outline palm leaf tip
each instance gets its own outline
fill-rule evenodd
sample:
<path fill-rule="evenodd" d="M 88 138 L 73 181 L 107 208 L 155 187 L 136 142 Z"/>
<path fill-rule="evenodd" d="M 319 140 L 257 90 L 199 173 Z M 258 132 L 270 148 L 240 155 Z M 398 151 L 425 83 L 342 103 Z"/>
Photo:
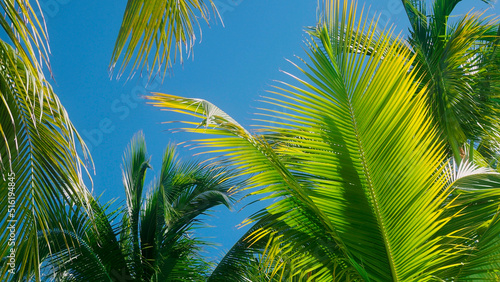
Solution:
<path fill-rule="evenodd" d="M 219 15 L 214 1 L 192 0 L 171 1 L 161 0 L 147 1 L 139 0 L 129 0 L 123 18 L 122 24 L 116 41 L 111 60 L 110 67 L 111 72 L 115 69 L 117 63 L 121 60 L 121 66 L 118 72 L 118 78 L 125 71 L 129 63 L 132 63 L 132 73 L 136 70 L 143 70 L 146 66 L 150 78 L 163 71 L 163 76 L 177 59 L 182 62 L 184 54 L 190 55 L 196 40 L 196 29 L 199 25 L 198 17 L 209 23 L 211 9 L 214 15 Z M 211 8 L 206 5 L 208 1 Z"/>

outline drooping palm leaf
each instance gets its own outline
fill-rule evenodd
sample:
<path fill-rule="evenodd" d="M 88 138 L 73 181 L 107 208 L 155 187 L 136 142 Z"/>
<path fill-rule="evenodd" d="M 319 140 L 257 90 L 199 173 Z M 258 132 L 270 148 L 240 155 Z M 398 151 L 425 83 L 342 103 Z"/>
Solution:
<path fill-rule="evenodd" d="M 150 76 L 166 71 L 176 59 L 183 60 L 183 56 L 191 52 L 196 39 L 196 29 L 198 25 L 198 16 L 208 23 L 211 9 L 207 7 L 207 1 L 213 10 L 213 14 L 217 15 L 215 4 L 211 1 L 195 0 L 177 0 L 173 1 L 161 0 L 146 1 L 142 0 L 129 0 L 125 12 L 111 60 L 111 71 L 123 55 L 123 60 L 118 75 L 122 74 L 129 63 L 133 60 L 132 70 L 146 68 Z"/>
<path fill-rule="evenodd" d="M 17 246 L 21 249 L 23 244 L 27 245 L 23 252 L 18 253 L 19 273 L 20 277 L 34 272 L 37 281 L 40 277 L 39 268 L 38 240 L 40 231 L 46 241 L 51 227 L 46 224 L 60 206 L 86 203 L 90 195 L 82 180 L 82 161 L 78 154 L 77 143 L 84 144 L 68 117 L 67 113 L 48 84 L 38 80 L 30 67 L 14 49 L 4 42 L 0 42 L 0 62 L 2 66 L 0 73 L 0 128 L 2 144 L 0 148 L 1 162 L 0 169 L 1 179 L 0 197 L 7 200 L 9 191 L 5 188 L 10 181 L 15 184 L 14 196 L 15 200 L 15 218 L 17 222 Z M 1 215 L 7 216 L 8 202 L 4 200 L 0 206 Z M 7 237 L 2 236 L 1 241 L 3 256 L 8 250 L 5 245 Z M 1 220 L 1 227 L 6 228 L 9 223 L 5 220 Z M 1 277 L 6 277 L 7 268 L 2 268 Z M 9 174 L 15 175 L 12 181 L 7 178 Z M 88 151 L 82 144 L 84 154 Z"/>
<path fill-rule="evenodd" d="M 76 131 L 67 114 L 44 75 L 44 65 L 49 66 L 47 36 L 43 19 L 36 16 L 38 2 L 21 0 L 1 1 L 0 23 L 6 36 L 0 43 L 0 186 L 0 198 L 5 199 L 0 206 L 1 214 L 7 218 L 9 192 L 13 192 L 16 201 L 14 217 L 16 221 L 16 249 L 21 250 L 17 254 L 16 277 L 33 276 L 36 281 L 40 280 L 40 246 L 48 242 L 51 228 L 48 224 L 60 208 L 66 205 L 81 205 L 87 203 L 90 196 L 82 180 L 82 161 L 79 156 L 77 148 L 78 143 L 82 144 L 83 155 L 87 156 L 87 149 Z M 2 236 L 0 253 L 3 257 L 10 249 L 7 244 L 8 237 Z M 7 266 L 2 263 L 1 279 L 5 280 L 9 278 L 16 279 L 9 275 Z M 15 191 L 7 191 L 8 183 L 15 183 Z M 1 220 L 0 226 L 5 229 L 8 225 L 8 220 Z M 67 238 L 69 246 L 71 238 Z M 7 179 L 10 174 L 12 180 Z"/>
<path fill-rule="evenodd" d="M 152 222 L 160 215 L 161 220 L 157 227 L 154 245 L 158 248 L 154 250 L 156 257 L 151 257 L 155 262 L 156 268 L 159 270 L 155 276 L 158 281 L 178 281 L 181 277 L 185 280 L 200 278 L 201 270 L 208 264 L 196 256 L 202 246 L 206 244 L 190 235 L 192 229 L 197 223 L 198 217 L 209 213 L 210 209 L 218 205 L 224 205 L 229 208 L 232 202 L 237 183 L 231 178 L 231 174 L 227 171 L 194 162 L 178 162 L 174 148 L 169 146 L 164 155 L 160 176 L 152 188 L 150 198 L 158 202 L 156 210 L 149 208 L 153 204 L 148 199 L 147 208 L 143 214 L 143 226 L 151 226 L 156 223 Z M 152 240 L 143 240 L 144 243 Z"/>

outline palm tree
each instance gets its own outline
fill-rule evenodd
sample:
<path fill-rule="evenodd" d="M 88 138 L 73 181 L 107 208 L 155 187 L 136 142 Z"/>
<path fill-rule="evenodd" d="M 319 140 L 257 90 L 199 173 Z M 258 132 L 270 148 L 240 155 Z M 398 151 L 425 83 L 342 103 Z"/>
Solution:
<path fill-rule="evenodd" d="M 211 11 L 215 18 L 219 16 L 215 3 L 211 0 L 206 1 L 200 0 L 178 0 L 174 1 L 162 0 L 147 1 L 141 0 L 128 0 L 121 27 L 114 48 L 110 65 L 111 72 L 116 68 L 116 64 L 122 61 L 117 77 L 121 76 L 131 61 L 133 61 L 132 74 L 137 70 L 142 70 L 146 67 L 150 77 L 159 74 L 165 75 L 166 72 L 177 59 L 183 62 L 183 56 L 191 54 L 196 38 L 196 29 L 199 25 L 198 17 L 209 24 Z"/>
<path fill-rule="evenodd" d="M 274 200 L 273 204 L 254 215 L 246 222 L 254 227 L 225 255 L 208 281 L 246 281 L 250 280 L 309 281 L 498 281 L 500 265 L 500 228 L 499 217 L 500 175 L 488 168 L 480 168 L 466 159 L 455 161 L 452 137 L 448 138 L 449 130 L 444 130 L 435 109 L 439 107 L 429 102 L 437 87 L 428 81 L 429 69 L 421 65 L 422 54 L 403 39 L 394 36 L 391 29 L 379 30 L 375 19 L 368 19 L 365 9 L 358 10 L 354 2 L 332 0 L 325 1 L 324 14 L 318 25 L 309 31 L 308 59 L 303 61 L 304 67 L 295 65 L 303 77 L 291 75 L 298 85 L 282 83 L 264 101 L 274 107 L 278 106 L 285 110 L 262 109 L 260 121 L 265 123 L 253 134 L 209 101 L 158 93 L 148 98 L 154 106 L 200 118 L 202 122 L 186 121 L 185 131 L 218 136 L 195 141 L 204 148 L 214 148 L 208 152 L 218 153 L 221 165 L 230 165 L 249 178 L 248 189 L 256 188 L 253 193 Z M 475 75 L 471 63 L 466 66 L 450 64 L 445 70 Z M 450 1 L 436 1 L 435 11 Z M 463 94 L 458 87 L 453 93 L 458 101 Z M 479 51 L 467 57 L 477 59 Z M 477 63 L 478 68 L 489 64 Z"/>
<path fill-rule="evenodd" d="M 88 203 L 90 195 L 82 180 L 82 165 L 87 158 L 87 149 L 76 131 L 65 110 L 44 74 L 45 69 L 51 69 L 48 60 L 49 47 L 46 43 L 47 35 L 42 19 L 36 17 L 34 7 L 26 0 L 1 1 L 0 23 L 5 36 L 0 41 L 0 194 L 0 206 L 0 227 L 5 235 L 0 237 L 0 255 L 2 259 L 0 275 L 0 279 L 5 281 L 12 277 L 14 272 L 22 276 L 31 272 L 38 281 L 41 276 L 39 269 L 40 261 L 39 251 L 40 241 L 48 240 L 50 227 L 47 223 L 54 220 L 60 206 Z M 9 256 L 14 257 L 13 261 L 5 258 Z"/>
<path fill-rule="evenodd" d="M 18 0 L 10 1 L 2 0 L 0 18 L 5 37 L 0 42 L 0 159 L 0 198 L 4 199 L 0 205 L 0 229 L 13 231 L 13 241 L 9 241 L 11 235 L 0 237 L 2 263 L 1 280 L 7 280 L 13 277 L 24 277 L 34 274 L 34 279 L 39 281 L 42 275 L 40 268 L 40 249 L 51 241 L 49 233 L 54 232 L 63 236 L 67 248 L 76 243 L 68 233 L 56 231 L 50 223 L 59 222 L 61 209 L 68 213 L 71 206 L 79 211 L 76 215 L 98 221 L 88 226 L 97 226 L 100 212 L 87 210 L 86 217 L 81 215 L 82 211 L 92 206 L 94 201 L 82 178 L 89 161 L 88 150 L 72 123 L 45 75 L 45 71 L 50 71 L 48 37 L 42 13 L 35 13 L 40 6 L 39 1 Z M 137 60 L 148 61 L 151 48 L 161 41 L 166 51 L 164 58 L 160 46 L 156 51 L 153 62 L 170 64 L 170 46 L 174 46 L 182 56 L 184 48 L 190 49 L 195 38 L 196 10 L 200 11 L 202 18 L 208 20 L 209 11 L 203 1 L 138 1 L 130 0 L 112 60 L 114 66 L 128 43 L 129 51 L 125 52 L 124 67 L 144 38 Z M 7 266 L 7 256 L 15 250 L 16 261 L 11 268 Z M 6 229 L 16 222 L 15 229 Z M 152 11 L 157 12 L 153 18 L 149 15 Z M 151 22 L 142 21 L 146 16 Z M 153 71 L 157 64 L 152 63 Z M 66 231 L 73 226 L 68 224 Z M 158 4 L 164 8 L 158 10 Z"/>
<path fill-rule="evenodd" d="M 147 170 L 151 168 L 144 137 L 140 132 L 133 139 L 124 156 L 123 173 L 123 182 L 126 194 L 126 208 L 122 211 L 108 212 L 110 205 L 100 206 L 96 201 L 92 202 L 92 210 L 95 215 L 95 220 L 89 220 L 83 210 L 62 208 L 56 221 L 47 223 L 51 226 L 60 227 L 53 230 L 50 243 L 45 245 L 40 251 L 46 279 L 69 281 L 203 281 L 208 276 L 211 264 L 203 259 L 199 252 L 208 244 L 193 236 L 193 229 L 201 226 L 200 215 L 207 215 L 212 207 L 219 205 L 231 206 L 235 183 L 226 170 L 214 169 L 196 162 L 181 162 L 177 160 L 174 146 L 168 146 L 163 156 L 162 166 L 159 176 L 152 181 L 145 198 L 143 198 Z M 72 237 L 74 244 L 68 247 L 64 240 L 68 236 Z M 121 215 L 121 224 L 113 223 Z"/>
<path fill-rule="evenodd" d="M 470 12 L 463 16 L 458 17 L 450 15 L 461 0 L 434 0 L 430 6 L 426 1 L 420 1 L 402 0 L 411 26 L 408 41 L 412 51 L 416 55 L 415 66 L 419 68 L 419 77 L 421 77 L 421 84 L 427 87 L 427 103 L 442 139 L 447 143 L 457 162 L 464 157 L 464 145 L 469 143 L 472 153 L 474 145 L 484 139 L 488 140 L 493 139 L 493 143 L 498 143 L 498 132 L 499 102 L 497 98 L 499 82 L 499 53 L 497 47 L 499 42 L 498 25 L 498 19 L 492 19 L 484 16 L 484 12 Z M 486 4 L 494 1 L 484 0 Z"/>
<path fill-rule="evenodd" d="M 13 231 L 0 238 L 0 254 L 2 258 L 0 279 L 5 280 L 33 275 L 38 282 L 42 275 L 40 268 L 40 249 L 51 241 L 51 232 L 63 236 L 67 248 L 76 243 L 69 233 L 55 231 L 64 226 L 49 224 L 59 222 L 61 209 L 68 213 L 73 206 L 81 215 L 94 201 L 82 178 L 89 160 L 87 148 L 72 123 L 45 75 L 45 69 L 50 72 L 48 36 L 43 17 L 38 17 L 36 12 L 40 5 L 38 1 L 17 0 L 13 1 L 1 1 L 0 23 L 6 36 L 0 43 L 0 138 L 2 142 L 0 148 L 0 196 L 3 200 L 0 205 L 0 229 Z M 166 49 L 166 58 L 155 58 L 154 62 L 170 64 L 170 46 L 176 46 L 181 56 L 184 46 L 192 47 L 197 14 L 193 11 L 199 10 L 203 18 L 208 20 L 208 10 L 202 1 L 136 1 L 130 0 L 113 57 L 113 66 L 122 53 L 125 43 L 129 44 L 129 50 L 124 61 L 126 66 L 141 37 L 145 40 L 138 58 L 146 57 L 147 61 L 151 47 L 161 41 Z M 153 10 L 161 13 L 145 26 L 137 16 L 144 17 Z M 99 221 L 93 210 L 87 210 L 85 218 Z M 8 268 L 8 257 L 14 249 L 16 260 Z M 159 47 L 156 53 L 157 57 L 162 52 Z M 129 33 L 136 34 L 128 41 Z M 74 225 L 66 225 L 66 232 Z M 15 228 L 8 229 L 14 221 Z M 144 38 L 143 30 L 149 29 Z M 160 3 L 165 9 L 157 9 Z M 98 226 L 96 222 L 88 226 Z M 144 2 L 145 8 L 138 2 Z"/>

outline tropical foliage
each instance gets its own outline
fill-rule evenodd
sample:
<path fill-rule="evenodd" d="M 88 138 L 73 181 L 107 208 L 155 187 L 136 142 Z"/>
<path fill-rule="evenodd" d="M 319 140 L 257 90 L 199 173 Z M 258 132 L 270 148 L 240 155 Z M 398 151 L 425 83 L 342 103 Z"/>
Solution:
<path fill-rule="evenodd" d="M 122 23 L 112 56 L 110 67 L 112 72 L 121 59 L 121 66 L 118 72 L 118 78 L 124 72 L 130 62 L 133 61 L 132 71 L 146 69 L 150 76 L 158 74 L 164 75 L 168 69 L 176 59 L 183 61 L 183 56 L 191 54 L 196 38 L 196 29 L 199 25 L 198 17 L 209 23 L 211 9 L 215 16 L 219 16 L 216 7 L 212 0 L 205 1 L 201 0 L 179 0 L 175 1 L 159 0 L 128 0 Z"/>
<path fill-rule="evenodd" d="M 14 1 L 0 1 L 1 10 L 0 23 L 6 36 L 0 42 L 0 183 L 1 213 L 0 227 L 6 235 L 0 237 L 0 255 L 2 259 L 2 266 L 5 266 L 6 257 L 16 250 L 17 273 L 22 276 L 28 273 L 33 274 L 36 279 L 40 279 L 40 240 L 47 242 L 51 227 L 48 222 L 53 222 L 58 215 L 58 209 L 66 205 L 81 205 L 88 202 L 91 193 L 84 187 L 82 179 L 82 160 L 77 152 L 82 150 L 85 158 L 87 151 L 85 145 L 78 149 L 80 138 L 58 98 L 54 93 L 44 74 L 44 70 L 48 67 L 48 47 L 46 43 L 46 33 L 43 23 L 34 13 L 34 9 L 28 1 L 18 0 Z M 7 267 L 2 267 L 0 273 L 2 281 L 10 274 Z"/>
<path fill-rule="evenodd" d="M 453 1 L 432 1 L 431 6 L 425 1 L 403 1 L 411 25 L 408 43 L 416 57 L 415 67 L 419 68 L 418 76 L 421 77 L 421 84 L 427 86 L 427 103 L 442 139 L 453 153 L 457 162 L 464 157 L 464 144 L 472 145 L 476 142 L 482 142 L 481 151 L 490 153 L 494 151 L 490 146 L 498 143 L 498 131 L 499 103 L 498 96 L 499 76 L 498 45 L 499 41 L 498 24 L 498 19 L 484 16 L 484 12 L 470 12 L 464 16 L 455 19 L 451 14 L 454 9 L 461 1 Z M 493 2 L 485 0 L 486 3 Z"/>
<path fill-rule="evenodd" d="M 460 1 L 435 0 L 430 14 L 425 1 L 403 1 L 413 27 L 408 40 L 393 35 L 391 28 L 380 31 L 375 18 L 369 18 L 366 11 L 358 8 L 355 2 L 332 0 L 325 1 L 324 14 L 318 25 L 309 30 L 308 58 L 303 60 L 303 66 L 295 65 L 302 76 L 290 75 L 296 84 L 282 83 L 263 100 L 271 107 L 260 109 L 261 128 L 252 133 L 209 101 L 157 93 L 149 98 L 154 106 L 196 117 L 202 121 L 187 120 L 184 131 L 215 135 L 195 142 L 219 155 L 220 165 L 231 165 L 242 175 L 249 177 L 249 189 L 265 198 L 274 199 L 274 203 L 247 221 L 254 226 L 229 252 L 217 267 L 209 281 L 224 281 L 231 274 L 231 281 L 267 281 L 271 279 L 282 281 L 436 281 L 498 281 L 500 273 L 500 226 L 498 222 L 500 175 L 487 167 L 479 168 L 476 163 L 485 163 L 483 157 L 473 153 L 483 139 L 494 140 L 494 124 L 498 122 L 495 89 L 498 82 L 497 67 L 489 58 L 496 58 L 497 25 L 495 21 L 487 21 L 478 14 L 467 14 L 453 26 L 448 20 L 453 7 Z"/>
<path fill-rule="evenodd" d="M 54 222 L 48 222 L 49 226 L 59 227 L 51 230 L 49 244 L 45 244 L 40 250 L 43 267 L 42 272 L 46 274 L 45 280 L 64 281 L 204 281 L 210 272 L 211 264 L 203 259 L 200 253 L 207 244 L 193 236 L 193 229 L 201 226 L 200 216 L 208 214 L 211 208 L 218 205 L 232 206 L 233 182 L 226 171 L 203 166 L 196 162 L 182 162 L 177 159 L 174 146 L 168 146 L 164 154 L 160 173 L 145 192 L 145 174 L 151 167 L 143 134 L 138 133 L 134 138 L 124 156 L 123 173 L 123 182 L 126 194 L 126 208 L 121 211 L 109 211 L 109 205 L 101 207 L 97 201 L 92 202 L 92 210 L 95 215 L 94 221 L 87 218 L 85 212 L 77 208 L 59 210 L 59 218 Z M 66 237 L 72 238 L 73 245 L 68 246 Z M 117 223 L 116 219 L 121 216 L 121 223 Z"/>
<path fill-rule="evenodd" d="M 103 217 L 101 208 L 90 208 L 97 205 L 83 182 L 84 171 L 89 165 L 88 150 L 73 125 L 45 75 L 50 71 L 48 38 L 42 13 L 38 13 L 39 1 L 15 0 L 11 1 L 0 1 L 1 10 L 0 21 L 4 35 L 0 41 L 0 185 L 0 198 L 5 199 L 0 206 L 0 228 L 6 232 L 0 239 L 2 263 L 0 279 L 23 279 L 29 276 L 38 281 L 42 278 L 41 259 L 53 251 L 54 247 L 49 248 L 50 242 L 64 243 L 67 249 L 79 244 L 72 235 L 92 227 L 99 228 Z M 183 46 L 191 46 L 195 38 L 196 10 L 200 10 L 204 18 L 208 19 L 208 10 L 202 1 L 155 1 L 146 1 L 144 5 L 155 4 L 146 8 L 136 9 L 138 1 L 130 0 L 128 5 L 123 27 L 119 37 L 113 58 L 113 67 L 120 55 L 130 33 L 139 32 L 139 38 L 144 38 L 135 13 L 143 17 L 153 10 L 161 12 L 167 11 L 164 20 L 162 15 L 148 23 L 148 29 L 169 27 L 157 37 L 146 37 L 148 47 L 141 46 L 149 53 L 154 40 L 159 39 L 167 49 L 175 45 L 182 51 Z M 14 276 L 6 265 L 10 260 L 6 257 L 14 252 L 16 257 Z M 75 220 L 85 219 L 82 223 L 68 222 L 62 213 Z M 134 52 L 137 43 L 129 43 L 130 49 L 129 55 Z M 163 63 L 171 61 L 167 50 L 167 58 L 159 61 Z M 77 226 L 86 226 L 81 230 L 71 230 Z M 138 40 L 137 36 L 132 36 L 132 42 Z M 131 14 L 137 20 L 129 20 Z M 163 52 L 159 47 L 156 54 Z M 157 8 L 163 4 L 164 10 Z M 126 64 L 130 58 L 124 60 Z"/>
<path fill-rule="evenodd" d="M 281 83 L 263 100 L 268 106 L 259 112 L 260 129 L 249 131 L 216 106 L 204 100 L 157 93 L 150 97 L 151 103 L 163 109 L 191 115 L 200 120 L 189 120 L 184 131 L 216 135 L 196 142 L 219 156 L 215 161 L 218 168 L 177 162 L 173 147 L 166 147 L 160 174 L 144 197 L 145 174 L 151 166 L 142 134 L 136 135 L 124 157 L 123 180 L 126 193 L 126 209 L 111 212 L 108 205 L 101 206 L 83 184 L 81 166 L 87 158 L 86 148 L 43 73 L 50 70 L 45 26 L 27 0 L 1 1 L 0 22 L 7 37 L 0 44 L 0 136 L 4 145 L 0 147 L 0 197 L 16 204 L 0 204 L 2 230 L 7 230 L 15 222 L 17 264 L 15 275 L 2 268 L 2 280 L 127 281 L 202 281 L 345 281 L 499 281 L 500 247 L 498 150 L 499 22 L 474 11 L 452 20 L 451 14 L 461 0 L 402 0 L 411 25 L 408 39 L 394 35 L 391 28 L 384 29 L 353 1 L 324 0 L 320 22 L 308 29 L 307 56 L 297 67 L 298 75 L 289 74 L 293 83 Z M 211 8 L 217 16 L 213 1 L 147 1 L 129 0 L 111 61 L 111 71 L 121 62 L 120 76 L 132 62 L 132 71 L 146 69 L 150 74 L 165 73 L 172 63 L 191 53 L 199 18 L 208 22 Z M 216 205 L 231 205 L 235 179 L 248 178 L 245 190 L 274 202 L 245 222 L 252 226 L 209 275 L 211 266 L 198 255 L 203 242 L 191 236 L 200 216 Z M 12 249 L 8 236 L 0 237 L 2 266 L 8 264 L 7 256 Z M 226 171 L 232 166 L 234 176 Z"/>

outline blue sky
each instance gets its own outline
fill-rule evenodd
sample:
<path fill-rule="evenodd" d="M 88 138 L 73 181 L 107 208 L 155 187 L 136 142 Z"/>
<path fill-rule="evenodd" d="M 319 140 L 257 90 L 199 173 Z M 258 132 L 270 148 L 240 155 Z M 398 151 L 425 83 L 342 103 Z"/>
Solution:
<path fill-rule="evenodd" d="M 195 46 L 194 59 L 190 58 L 181 65 L 176 63 L 171 74 L 162 81 L 155 81 L 147 85 L 147 80 L 138 75 L 126 82 L 127 72 L 121 80 L 110 79 L 108 65 L 126 4 L 125 0 L 96 1 L 58 0 L 39 0 L 45 15 L 50 38 L 51 63 L 55 80 L 53 86 L 75 125 L 90 147 L 96 170 L 92 174 L 95 195 L 103 194 L 102 201 L 117 199 L 121 204 L 124 199 L 124 192 L 121 180 L 121 167 L 123 153 L 132 136 L 141 129 L 145 135 L 149 153 L 152 157 L 153 171 L 149 171 L 149 179 L 158 172 L 164 147 L 169 143 L 177 143 L 199 137 L 194 135 L 174 134 L 166 131 L 174 126 L 161 124 L 162 121 L 177 120 L 179 116 L 160 111 L 146 104 L 140 97 L 150 91 L 207 99 L 221 108 L 245 126 L 252 125 L 252 114 L 259 105 L 257 100 L 274 84 L 273 80 L 287 80 L 281 70 L 297 73 L 286 59 L 298 62 L 295 56 L 304 57 L 304 26 L 315 25 L 317 16 L 317 1 L 253 0 L 221 0 L 215 1 L 221 12 L 225 27 L 218 21 L 212 20 L 209 27 L 204 24 L 201 43 Z M 212 256 L 228 249 L 243 234 L 243 230 L 238 230 L 235 226 L 252 213 L 258 207 L 250 207 L 238 212 L 219 209 L 207 223 L 218 227 L 200 232 L 204 236 L 217 236 L 213 241 L 223 244 L 219 251 L 210 251 Z M 367 1 L 365 3 L 381 13 L 381 21 L 397 23 L 399 30 L 406 31 L 407 22 L 399 0 Z M 466 0 L 458 7 L 460 13 L 470 10 L 473 6 L 485 8 L 480 1 Z M 180 148 L 182 158 L 189 158 L 193 152 Z"/>

